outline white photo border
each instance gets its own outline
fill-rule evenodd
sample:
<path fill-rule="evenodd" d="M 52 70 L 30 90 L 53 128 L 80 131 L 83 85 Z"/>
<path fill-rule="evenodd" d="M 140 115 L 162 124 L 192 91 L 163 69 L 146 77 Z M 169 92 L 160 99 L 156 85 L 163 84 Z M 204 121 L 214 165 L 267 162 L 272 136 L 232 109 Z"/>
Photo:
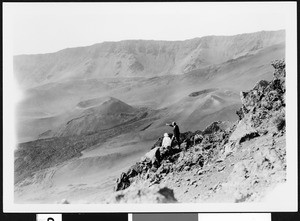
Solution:
<path fill-rule="evenodd" d="M 279 4 L 286 20 L 286 83 L 287 87 L 286 94 L 286 117 L 286 128 L 287 137 L 286 141 L 287 153 L 287 181 L 285 185 L 285 192 L 280 197 L 277 202 L 257 203 L 199 203 L 158 204 L 14 204 L 14 157 L 13 153 L 16 142 L 15 133 L 15 105 L 21 98 L 21 93 L 16 85 L 13 75 L 13 64 L 12 59 L 13 55 L 12 20 L 13 13 L 11 13 L 12 5 L 17 3 L 3 3 L 3 212 L 21 212 L 30 213 L 45 212 L 49 213 L 66 212 L 81 212 L 88 213 L 111 212 L 213 212 L 270 212 L 281 211 L 290 212 L 297 211 L 298 205 L 297 162 L 298 150 L 297 137 L 297 52 L 297 2 L 273 2 L 264 3 L 256 2 L 257 5 L 264 4 L 269 5 L 271 10 L 273 4 Z M 215 2 L 205 4 L 220 4 Z M 174 4 L 185 4 L 178 2 Z M 240 5 L 245 3 L 236 3 Z M 85 4 L 83 3 L 74 3 L 77 4 Z"/>

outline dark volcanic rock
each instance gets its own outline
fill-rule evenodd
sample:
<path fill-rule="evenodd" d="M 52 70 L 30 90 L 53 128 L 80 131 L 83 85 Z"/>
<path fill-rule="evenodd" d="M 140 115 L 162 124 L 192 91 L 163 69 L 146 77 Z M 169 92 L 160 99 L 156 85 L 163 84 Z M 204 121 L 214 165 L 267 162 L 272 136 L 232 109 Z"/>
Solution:
<path fill-rule="evenodd" d="M 206 128 L 203 132 L 204 136 L 206 134 L 209 134 L 220 131 L 221 130 L 220 125 L 221 122 L 214 122 Z"/>
<path fill-rule="evenodd" d="M 115 191 L 119 191 L 120 190 L 125 189 L 130 186 L 130 182 L 129 177 L 126 173 L 122 173 L 120 177 L 121 178 L 118 178 L 116 182 L 117 182 L 117 184 L 115 188 Z"/>
<path fill-rule="evenodd" d="M 257 83 L 253 89 L 247 92 L 241 92 L 242 108 L 239 112 L 244 112 L 237 115 L 242 116 L 246 114 L 251 113 L 252 115 L 253 121 L 256 127 L 260 126 L 259 125 L 259 119 L 263 119 L 266 118 L 266 115 L 269 115 L 270 111 L 274 111 L 278 110 L 283 107 L 285 107 L 285 64 L 284 60 L 277 60 L 273 62 L 272 61 L 272 65 L 275 69 L 274 75 L 274 79 L 270 82 L 262 80 Z"/>
<path fill-rule="evenodd" d="M 112 199 L 108 200 L 108 203 L 176 203 L 178 202 L 176 198 L 175 199 L 174 191 L 171 189 L 165 186 L 151 186 L 153 187 L 145 188 L 141 188 L 129 189 L 117 192 L 112 198 Z"/>
<path fill-rule="evenodd" d="M 238 114 L 239 120 L 242 120 L 244 116 L 243 108 L 241 107 L 240 109 L 236 111 L 237 116 Z"/>
<path fill-rule="evenodd" d="M 256 137 L 262 134 L 266 134 L 268 132 L 267 128 L 272 124 L 276 125 L 277 129 L 281 130 L 285 129 L 284 124 L 285 126 L 285 115 L 284 117 L 285 109 L 285 67 L 284 60 L 278 60 L 271 63 L 275 69 L 274 74 L 274 79 L 270 82 L 262 80 L 257 83 L 251 91 L 245 92 L 241 92 L 242 108 L 236 112 L 240 119 L 236 129 L 231 136 L 229 140 L 239 140 L 240 143 L 245 141 Z M 270 119 L 274 118 L 274 120 Z"/>
<path fill-rule="evenodd" d="M 194 97 L 199 96 L 203 94 L 206 94 L 217 90 L 218 89 L 210 88 L 212 89 L 207 89 L 191 93 L 192 94 L 189 94 L 190 97 Z"/>
<path fill-rule="evenodd" d="M 242 158 L 233 166 L 233 170 L 228 177 L 227 185 L 222 186 L 218 184 L 214 187 L 209 188 L 215 192 L 223 189 L 223 191 L 234 191 L 235 202 L 253 201 L 256 196 L 252 194 L 254 190 L 262 180 L 274 180 L 274 182 L 280 182 L 284 181 L 284 177 L 286 165 L 285 160 L 285 143 L 280 144 L 275 151 L 274 140 L 270 143 L 270 139 L 279 138 L 285 133 L 285 69 L 284 60 L 271 63 L 275 69 L 273 80 L 269 82 L 264 80 L 258 82 L 251 91 L 241 92 L 242 108 L 237 111 L 240 120 L 233 124 L 219 121 L 211 123 L 204 131 L 188 132 L 180 134 L 181 145 L 167 148 L 160 147 L 162 138 L 157 141 L 154 146 L 157 150 L 155 156 L 155 161 L 143 160 L 137 163 L 119 178 L 117 182 L 117 190 L 129 189 L 133 186 L 144 184 L 143 192 L 150 187 L 164 183 L 170 173 L 179 173 L 188 174 L 197 171 L 191 176 L 203 176 L 204 171 L 210 171 L 206 168 L 214 167 L 218 173 L 226 173 L 228 166 L 224 164 L 230 155 L 239 155 L 238 149 L 243 146 L 252 149 L 245 143 L 251 140 L 257 145 L 256 149 L 251 150 L 252 156 L 248 158 Z M 164 187 L 157 192 L 165 197 L 159 202 L 176 202 L 173 190 Z M 128 198 L 124 201 L 122 190 L 117 201 L 128 202 Z M 279 176 L 269 177 L 276 172 Z M 259 170 L 259 175 L 255 172 Z M 175 184 L 179 181 L 175 179 Z M 267 181 L 264 185 L 269 185 Z M 185 194 L 189 191 L 185 189 Z M 268 137 L 268 141 L 264 136 Z"/>

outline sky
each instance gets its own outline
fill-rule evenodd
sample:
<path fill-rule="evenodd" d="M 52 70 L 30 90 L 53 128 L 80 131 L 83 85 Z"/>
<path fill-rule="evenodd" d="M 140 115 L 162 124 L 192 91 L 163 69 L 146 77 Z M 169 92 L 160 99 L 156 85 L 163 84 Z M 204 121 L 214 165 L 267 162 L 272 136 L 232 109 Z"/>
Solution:
<path fill-rule="evenodd" d="M 185 3 L 181 2 L 177 3 L 164 3 L 159 3 L 4 3 L 4 21 L 9 27 L 10 35 L 12 39 L 13 54 L 31 54 L 55 52 L 62 49 L 73 47 L 86 46 L 107 41 L 117 41 L 131 39 L 160 40 L 183 40 L 210 35 L 232 35 L 259 31 L 264 30 L 276 30 L 285 29 L 285 8 L 289 8 L 289 4 L 278 3 L 274 2 L 266 3 L 204 3 L 196 2 Z"/>

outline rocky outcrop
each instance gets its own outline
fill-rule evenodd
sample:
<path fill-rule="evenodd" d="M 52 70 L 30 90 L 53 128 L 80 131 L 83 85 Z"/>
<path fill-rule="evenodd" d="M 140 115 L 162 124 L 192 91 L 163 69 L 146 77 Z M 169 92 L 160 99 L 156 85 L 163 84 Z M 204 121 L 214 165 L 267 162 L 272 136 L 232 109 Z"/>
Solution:
<path fill-rule="evenodd" d="M 274 75 L 274 79 L 270 82 L 263 80 L 259 81 L 251 91 L 245 92 L 241 92 L 242 107 L 238 112 L 237 110 L 240 119 L 235 132 L 231 135 L 230 140 L 236 140 L 244 138 L 242 137 L 256 136 L 261 135 L 268 132 L 270 126 L 274 125 L 274 123 L 279 125 L 280 130 L 284 129 L 285 121 L 285 73 L 285 64 L 284 60 L 275 60 L 272 64 L 275 70 Z"/>
<path fill-rule="evenodd" d="M 193 167 L 203 167 L 205 159 L 210 158 L 214 151 L 228 141 L 229 131 L 226 131 L 228 125 L 223 122 L 214 122 L 206 128 L 204 132 L 198 131 L 196 133 L 188 132 L 182 133 L 181 138 L 182 142 L 179 148 L 178 145 L 166 148 L 159 146 L 160 138 L 156 143 L 156 147 L 151 149 L 145 156 L 150 155 L 154 157 L 144 157 L 138 162 L 136 164 L 129 168 L 127 172 L 122 174 L 117 180 L 115 188 L 116 191 L 122 190 L 127 188 L 138 179 L 148 179 L 151 181 L 150 185 L 159 183 L 163 176 L 163 174 L 167 174 L 173 172 L 179 172 L 183 170 L 189 170 Z M 195 142 L 195 138 L 197 138 L 199 142 L 197 147 L 193 146 Z M 188 151 L 187 151 L 190 147 L 195 147 Z"/>
<path fill-rule="evenodd" d="M 107 203 L 177 203 L 177 200 L 174 195 L 174 191 L 171 189 L 167 187 L 163 186 L 151 186 L 153 187 L 146 188 L 140 187 L 133 189 L 120 191 L 113 195 L 112 198 L 107 201 Z"/>
<path fill-rule="evenodd" d="M 261 200 L 268 188 L 285 181 L 286 166 L 285 137 L 285 60 L 276 60 L 272 64 L 275 70 L 273 80 L 269 82 L 263 80 L 258 82 L 251 91 L 241 92 L 242 107 L 237 112 L 239 119 L 236 123 L 214 122 L 203 131 L 182 133 L 182 145 L 165 148 L 160 147 L 162 139 L 158 140 L 151 151 L 155 153 L 151 159 L 145 158 L 138 162 L 118 179 L 115 190 L 120 191 L 126 189 L 122 198 L 134 193 L 137 187 L 144 186 L 143 192 L 149 187 L 156 186 L 163 183 L 168 183 L 167 179 L 172 179 L 169 184 L 184 182 L 181 176 L 191 176 L 186 179 L 187 183 L 186 188 L 178 200 L 185 201 L 185 196 L 189 191 L 191 186 L 206 190 L 203 195 L 198 194 L 195 199 L 204 200 L 212 199 L 219 194 L 226 196 L 234 202 L 240 202 Z M 218 173 L 227 174 L 211 187 L 197 182 L 203 176 L 213 184 L 214 176 L 219 177 Z M 185 188 L 183 184 L 178 184 L 180 192 Z"/>

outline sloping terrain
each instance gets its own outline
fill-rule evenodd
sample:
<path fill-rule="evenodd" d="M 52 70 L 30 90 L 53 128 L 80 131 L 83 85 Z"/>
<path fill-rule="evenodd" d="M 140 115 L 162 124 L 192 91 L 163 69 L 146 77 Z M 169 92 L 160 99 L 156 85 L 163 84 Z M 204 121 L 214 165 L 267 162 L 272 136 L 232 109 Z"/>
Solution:
<path fill-rule="evenodd" d="M 285 65 L 284 60 L 272 62 L 275 71 L 273 80 L 269 82 L 264 80 L 259 81 L 251 91 L 241 92 L 242 106 L 237 113 L 240 120 L 227 129 L 222 122 L 214 122 L 203 131 L 184 135 L 183 142 L 180 147 L 176 146 L 167 148 L 159 147 L 151 159 L 144 157 L 126 172 L 122 173 L 115 186 L 117 192 L 110 202 L 121 203 L 184 202 L 247 202 L 264 200 L 267 194 L 278 184 L 286 181 L 286 155 L 285 132 Z M 154 185 L 158 186 L 154 193 L 145 190 Z M 161 198 L 152 198 L 158 194 Z"/>
<path fill-rule="evenodd" d="M 85 79 L 111 77 L 149 77 L 173 74 L 180 74 L 185 73 L 214 64 L 218 64 L 233 59 L 257 53 L 260 50 L 285 41 L 285 31 L 267 32 L 261 32 L 231 36 L 210 36 L 183 41 L 167 42 L 169 41 L 154 41 L 132 40 L 117 42 L 106 42 L 85 47 L 65 49 L 55 53 L 36 55 L 20 55 L 14 57 L 14 72 L 22 86 L 26 87 L 30 87 L 52 82 L 57 82 L 63 79 Z"/>
<path fill-rule="evenodd" d="M 269 61 L 285 57 L 285 31 L 262 32 L 232 36 L 211 36 L 176 42 L 134 40 L 118 42 L 107 42 L 86 47 L 66 49 L 55 53 L 40 55 L 22 55 L 14 57 L 14 72 L 24 92 L 24 100 L 17 105 L 16 111 L 18 146 L 15 152 L 15 192 L 17 202 L 38 202 L 54 203 L 64 197 L 74 202 L 102 202 L 107 198 L 107 194 L 113 194 L 112 187 L 119 174 L 141 158 L 165 132 L 171 132 L 172 129 L 164 124 L 176 121 L 180 126 L 181 132 L 203 130 L 214 121 L 226 121 L 228 126 L 240 118 L 235 112 L 243 105 L 239 95 L 240 91 L 250 90 L 260 79 L 272 80 L 272 68 Z M 63 174 L 68 174 L 68 183 Z"/>
<path fill-rule="evenodd" d="M 272 70 L 269 65 L 270 61 L 284 57 L 285 51 L 285 44 L 271 46 L 261 50 L 255 54 L 250 56 L 241 58 L 205 68 L 195 70 L 183 75 L 154 77 L 148 78 L 126 78 L 104 79 L 74 80 L 65 80 L 58 83 L 50 83 L 37 87 L 32 88 L 26 91 L 26 98 L 18 105 L 17 109 L 18 135 L 20 142 L 31 141 L 37 139 L 42 133 L 60 126 L 59 123 L 63 121 L 61 117 L 66 118 L 67 115 L 71 116 L 78 103 L 87 100 L 96 99 L 100 97 L 113 97 L 132 106 L 136 105 L 149 107 L 153 109 L 158 109 L 165 108 L 173 104 L 186 97 L 191 93 L 211 88 L 223 89 L 232 91 L 238 93 L 242 90 L 249 89 L 260 79 L 270 80 L 272 75 Z M 211 122 L 208 118 L 203 125 L 199 124 L 198 127 L 204 128 Z M 180 122 L 182 125 L 186 122 Z"/>
<path fill-rule="evenodd" d="M 62 136 L 79 135 L 98 132 L 102 130 L 107 130 L 133 120 L 139 117 L 138 115 L 140 111 L 125 103 L 115 98 L 110 97 L 108 98 L 100 98 L 82 101 L 76 106 L 76 110 L 74 114 L 68 118 L 71 119 L 67 122 L 57 131 L 56 136 Z"/>

